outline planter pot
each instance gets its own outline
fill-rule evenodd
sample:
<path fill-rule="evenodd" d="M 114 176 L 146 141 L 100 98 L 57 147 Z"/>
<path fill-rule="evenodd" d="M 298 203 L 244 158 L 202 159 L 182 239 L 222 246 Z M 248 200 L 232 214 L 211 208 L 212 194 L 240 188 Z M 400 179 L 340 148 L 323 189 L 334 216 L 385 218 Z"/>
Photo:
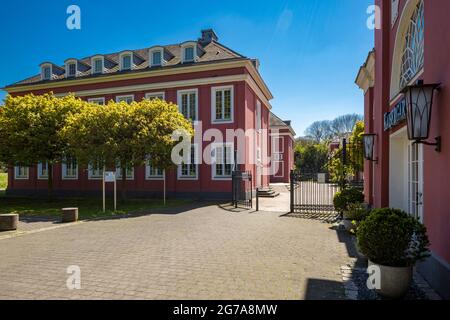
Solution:
<path fill-rule="evenodd" d="M 369 266 L 376 266 L 380 268 L 380 288 L 374 289 L 377 293 L 384 297 L 392 299 L 399 299 L 405 296 L 409 289 L 412 281 L 413 267 L 394 267 L 386 266 L 374 263 L 369 260 Z"/>
<path fill-rule="evenodd" d="M 18 221 L 19 219 L 19 215 L 17 214 L 3 214 L 1 215 L 0 216 L 0 231 L 13 231 L 17 230 Z"/>
<path fill-rule="evenodd" d="M 78 219 L 78 208 L 63 208 L 62 211 L 62 222 L 65 223 L 76 222 Z"/>
<path fill-rule="evenodd" d="M 343 225 L 345 229 L 345 230 L 349 232 L 354 230 L 356 229 L 356 225 L 354 225 L 352 220 L 348 219 L 343 219 Z"/>

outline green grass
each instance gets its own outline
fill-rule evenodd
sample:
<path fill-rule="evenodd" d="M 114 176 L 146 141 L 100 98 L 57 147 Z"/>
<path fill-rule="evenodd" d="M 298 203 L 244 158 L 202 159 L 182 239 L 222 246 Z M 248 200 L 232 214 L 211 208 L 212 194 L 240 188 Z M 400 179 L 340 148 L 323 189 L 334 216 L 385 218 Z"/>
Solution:
<path fill-rule="evenodd" d="M 7 186 L 8 178 L 8 177 L 7 173 L 0 172 L 0 190 L 5 190 Z"/>
<path fill-rule="evenodd" d="M 146 213 L 157 209 L 177 207 L 192 202 L 188 200 L 168 200 L 165 207 L 161 199 L 149 199 L 129 200 L 123 204 L 119 202 L 117 207 L 118 211 L 112 213 L 113 199 L 107 199 L 107 209 L 106 213 L 102 213 L 102 202 L 101 198 L 89 198 L 69 199 L 49 201 L 48 200 L 31 198 L 13 198 L 5 197 L 0 192 L 0 214 L 11 213 L 17 213 L 21 216 L 36 217 L 42 217 L 61 216 L 61 208 L 70 207 L 79 207 L 79 219 L 82 220 L 105 217 L 110 217 L 119 216 L 132 213 Z"/>

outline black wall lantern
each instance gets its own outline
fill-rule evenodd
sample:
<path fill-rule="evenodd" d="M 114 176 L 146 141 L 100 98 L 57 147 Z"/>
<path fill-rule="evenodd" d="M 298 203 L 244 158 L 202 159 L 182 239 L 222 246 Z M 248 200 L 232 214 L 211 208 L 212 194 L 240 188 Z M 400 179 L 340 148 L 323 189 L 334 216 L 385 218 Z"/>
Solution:
<path fill-rule="evenodd" d="M 408 86 L 402 91 L 405 95 L 407 112 L 407 124 L 408 138 L 416 143 L 424 144 L 426 145 L 435 146 L 437 152 L 441 152 L 441 137 L 434 138 L 437 142 L 433 143 L 426 141 L 429 137 L 430 125 L 432 113 L 433 99 L 434 92 L 439 88 L 440 84 L 424 84 L 422 80 L 419 80 L 416 85 Z"/>
<path fill-rule="evenodd" d="M 374 152 L 375 140 L 376 134 L 364 134 L 363 136 L 362 134 L 364 146 L 364 158 L 369 161 L 377 162 L 377 158 L 376 160 L 374 156 Z"/>

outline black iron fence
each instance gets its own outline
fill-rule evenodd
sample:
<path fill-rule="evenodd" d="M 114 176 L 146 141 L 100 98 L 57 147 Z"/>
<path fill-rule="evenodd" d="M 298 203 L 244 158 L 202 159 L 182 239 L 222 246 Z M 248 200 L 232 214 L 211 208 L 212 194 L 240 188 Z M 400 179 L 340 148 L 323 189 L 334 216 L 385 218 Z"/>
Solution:
<path fill-rule="evenodd" d="M 291 174 L 290 193 L 291 191 L 290 202 L 291 212 L 296 213 L 335 213 L 333 202 L 334 197 L 342 188 L 355 187 L 363 189 L 363 175 L 364 165 L 363 148 L 362 143 L 358 142 L 349 143 L 344 138 L 339 147 L 333 151 L 326 166 L 322 170 L 315 172 L 306 172 L 292 171 Z"/>
<path fill-rule="evenodd" d="M 333 201 L 335 195 L 340 189 L 338 184 L 330 181 L 328 173 L 303 173 L 292 171 L 291 176 L 290 193 L 291 191 L 291 212 L 304 213 L 326 213 L 335 212 Z"/>
<path fill-rule="evenodd" d="M 251 209 L 253 208 L 253 192 L 252 173 L 247 171 L 233 171 L 232 176 L 232 203 L 235 208 L 242 207 L 242 208 Z"/>

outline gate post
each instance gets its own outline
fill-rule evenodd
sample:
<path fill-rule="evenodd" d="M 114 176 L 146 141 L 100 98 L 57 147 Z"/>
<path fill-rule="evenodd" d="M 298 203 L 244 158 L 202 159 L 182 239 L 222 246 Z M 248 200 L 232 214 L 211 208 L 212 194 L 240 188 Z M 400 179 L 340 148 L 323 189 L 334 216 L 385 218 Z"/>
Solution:
<path fill-rule="evenodd" d="M 292 170 L 290 174 L 290 213 L 294 213 L 294 171 Z"/>

